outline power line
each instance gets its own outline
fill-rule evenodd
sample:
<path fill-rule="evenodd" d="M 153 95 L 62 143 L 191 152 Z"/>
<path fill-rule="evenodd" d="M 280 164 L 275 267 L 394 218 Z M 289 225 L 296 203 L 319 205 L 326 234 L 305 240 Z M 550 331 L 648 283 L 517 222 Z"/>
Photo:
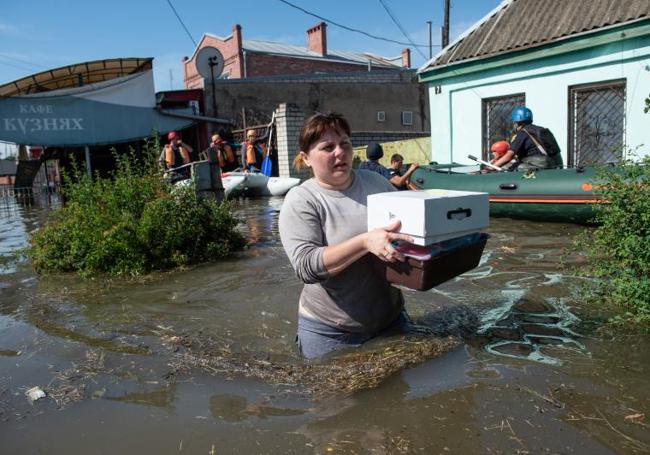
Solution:
<path fill-rule="evenodd" d="M 32 71 L 33 73 L 33 69 L 26 66 L 22 64 L 20 65 L 6 61 L 3 61 L 1 56 L 0 58 L 0 64 L 2 64 L 8 66 L 25 71 Z"/>
<path fill-rule="evenodd" d="M 426 60 L 427 58 L 419 48 L 415 45 L 410 37 L 404 28 L 389 8 L 385 3 L 384 0 L 378 0 L 392 20 L 397 26 L 405 37 L 406 37 L 409 42 L 422 57 Z"/>
<path fill-rule="evenodd" d="M 374 39 L 393 43 L 403 45 L 411 45 L 417 48 L 419 47 L 428 48 L 428 45 L 415 44 L 412 42 L 403 42 L 382 37 L 371 34 L 362 30 L 350 27 L 336 22 L 322 16 L 316 14 L 305 9 L 286 0 L 277 0 L 306 14 L 319 19 L 333 25 L 344 29 L 353 32 L 361 34 Z"/>
<path fill-rule="evenodd" d="M 167 2 L 174 13 L 176 17 L 193 43 L 196 48 L 197 44 L 197 43 L 192 36 L 188 29 L 179 15 L 171 2 L 171 0 L 167 0 Z"/>
<path fill-rule="evenodd" d="M 15 57 L 2 53 L 0 53 L 0 58 L 2 58 L 12 60 L 21 63 L 27 64 L 35 67 L 46 68 L 44 65 L 37 64 L 32 62 Z"/>

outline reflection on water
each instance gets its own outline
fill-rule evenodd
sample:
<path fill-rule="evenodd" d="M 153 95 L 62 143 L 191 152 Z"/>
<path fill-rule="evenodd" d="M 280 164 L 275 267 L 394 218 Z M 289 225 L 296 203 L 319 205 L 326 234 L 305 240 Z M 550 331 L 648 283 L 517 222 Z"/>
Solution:
<path fill-rule="evenodd" d="M 571 300 L 578 279 L 562 272 L 559 259 L 580 226 L 491 219 L 489 243 L 477 269 L 426 293 L 404 290 L 409 313 L 416 322 L 432 328 L 439 335 L 465 336 L 466 344 L 444 355 L 388 377 L 378 388 L 313 403 L 278 383 L 280 373 L 293 385 L 303 378 L 290 378 L 297 371 L 307 380 L 327 382 L 325 365 L 302 363 L 294 349 L 298 298 L 301 288 L 279 242 L 276 221 L 282 198 L 235 200 L 234 207 L 251 247 L 227 260 L 128 281 L 96 279 L 83 281 L 72 275 L 36 277 L 17 250 L 26 246 L 27 237 L 47 216 L 43 208 L 0 207 L 0 438 L 7 453 L 85 453 L 106 445 L 121 453 L 181 452 L 248 453 L 517 453 L 565 452 L 638 453 L 650 446 L 646 421 L 625 417 L 650 413 L 647 383 L 649 339 L 640 337 L 619 342 L 577 335 L 583 331 Z M 363 350 L 366 371 L 348 370 L 347 382 L 360 381 L 383 361 L 373 353 L 390 352 L 391 345 L 377 343 Z M 176 367 L 177 361 L 196 349 L 229 354 L 224 370 L 209 362 Z M 32 405 L 25 400 L 23 391 L 39 384 L 49 395 Z M 247 363 L 264 366 L 265 377 L 243 378 Z M 42 438 L 28 437 L 30 431 L 38 431 Z M 331 363 L 345 373 L 345 363 Z M 111 424 L 94 425 L 98 419 Z"/>
<path fill-rule="evenodd" d="M 544 348 L 549 345 L 571 349 L 577 349 L 581 352 L 588 354 L 585 346 L 576 339 L 579 335 L 569 328 L 579 323 L 578 317 L 571 313 L 567 305 L 563 300 L 544 302 L 539 302 L 509 299 L 503 306 L 485 312 L 482 319 L 482 324 L 477 333 L 480 336 L 485 336 L 490 340 L 484 349 L 493 354 L 535 361 L 553 365 L 561 365 L 563 360 L 544 353 Z"/>

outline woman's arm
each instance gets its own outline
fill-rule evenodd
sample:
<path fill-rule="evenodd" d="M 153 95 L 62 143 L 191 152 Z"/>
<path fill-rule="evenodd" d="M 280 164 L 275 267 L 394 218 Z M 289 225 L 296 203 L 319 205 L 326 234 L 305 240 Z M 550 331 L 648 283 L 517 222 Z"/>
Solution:
<path fill-rule="evenodd" d="M 372 253 L 384 261 L 389 262 L 404 261 L 404 256 L 398 252 L 392 247 L 391 242 L 395 240 L 402 240 L 410 242 L 413 240 L 410 236 L 398 233 L 393 231 L 398 230 L 401 224 L 399 220 L 395 220 L 387 226 L 383 228 L 379 228 L 369 232 L 361 234 L 339 244 L 325 247 L 323 253 L 323 262 L 326 269 L 330 276 L 335 276 L 367 253 Z"/>
<path fill-rule="evenodd" d="M 307 195 L 299 186 L 287 194 L 280 212 L 279 223 L 279 228 L 281 240 L 288 257 L 298 277 L 305 283 L 314 283 L 325 280 L 341 272 L 357 260 L 369 252 L 376 255 L 382 260 L 392 262 L 396 260 L 403 260 L 403 256 L 394 250 L 390 243 L 394 240 L 412 241 L 411 237 L 395 232 L 401 225 L 397 219 L 387 227 L 360 234 L 335 245 L 325 245 L 321 221 L 315 206 L 305 200 Z M 387 180 L 385 184 L 390 185 Z"/>

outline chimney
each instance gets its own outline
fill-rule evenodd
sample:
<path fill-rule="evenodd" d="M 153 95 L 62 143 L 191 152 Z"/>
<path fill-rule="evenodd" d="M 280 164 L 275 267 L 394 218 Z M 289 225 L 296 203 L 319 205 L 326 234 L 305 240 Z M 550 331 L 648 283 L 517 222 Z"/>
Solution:
<path fill-rule="evenodd" d="M 318 53 L 323 57 L 327 55 L 326 28 L 327 24 L 325 22 L 321 22 L 307 30 L 307 46 L 309 50 Z"/>
<path fill-rule="evenodd" d="M 235 43 L 240 49 L 242 42 L 241 25 L 237 24 L 235 24 L 232 29 L 232 35 L 235 41 Z"/>
<path fill-rule="evenodd" d="M 233 75 L 234 78 L 245 78 L 245 64 L 243 52 L 243 45 L 241 27 L 239 24 L 234 24 L 232 31 L 232 38 L 234 42 L 234 46 L 236 49 L 236 70 Z"/>
<path fill-rule="evenodd" d="M 410 49 L 406 48 L 402 50 L 402 67 L 405 68 L 411 68 Z"/>

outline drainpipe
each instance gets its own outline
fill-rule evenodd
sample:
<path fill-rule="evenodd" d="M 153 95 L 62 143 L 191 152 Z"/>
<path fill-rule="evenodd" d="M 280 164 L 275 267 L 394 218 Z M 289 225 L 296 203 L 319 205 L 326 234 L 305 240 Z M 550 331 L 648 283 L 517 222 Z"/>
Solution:
<path fill-rule="evenodd" d="M 453 163 L 453 158 L 454 136 L 453 120 L 452 111 L 452 104 L 453 100 L 452 95 L 452 90 L 449 90 L 448 100 L 448 107 L 449 129 L 449 163 Z"/>
<path fill-rule="evenodd" d="M 247 54 L 246 50 L 243 50 L 242 52 L 243 64 L 243 78 L 247 78 Z"/>
<path fill-rule="evenodd" d="M 368 71 L 370 72 L 372 69 L 372 61 L 370 60 L 368 60 L 367 68 L 367 72 Z"/>

